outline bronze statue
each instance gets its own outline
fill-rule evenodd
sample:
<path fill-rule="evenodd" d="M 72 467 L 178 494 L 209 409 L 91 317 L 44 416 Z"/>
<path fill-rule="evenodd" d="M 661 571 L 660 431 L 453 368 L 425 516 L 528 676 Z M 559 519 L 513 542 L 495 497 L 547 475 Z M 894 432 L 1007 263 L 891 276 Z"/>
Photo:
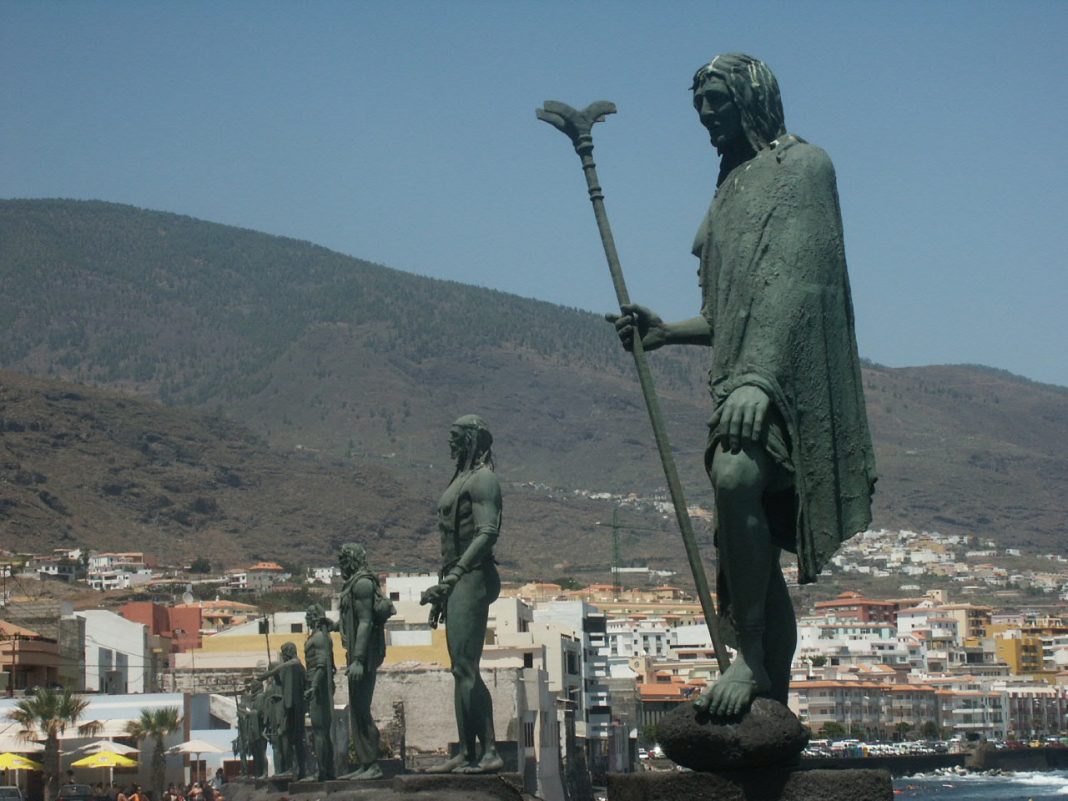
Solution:
<path fill-rule="evenodd" d="M 314 738 L 314 751 L 317 763 L 317 780 L 324 781 L 335 778 L 334 747 L 332 736 L 334 681 L 335 668 L 333 654 L 333 643 L 329 633 L 335 628 L 322 606 L 313 603 L 306 611 L 306 624 L 310 635 L 304 645 L 307 688 L 305 692 L 305 698 Z"/>
<path fill-rule="evenodd" d="M 340 628 L 347 659 L 346 677 L 348 681 L 350 734 L 358 764 L 358 769 L 340 778 L 355 780 L 371 780 L 381 778 L 383 774 L 378 764 L 380 735 L 371 713 L 371 707 L 378 669 L 385 657 L 385 623 L 395 612 L 392 602 L 382 592 L 377 575 L 368 567 L 365 550 L 359 543 L 347 543 L 339 551 L 339 563 L 344 583 L 340 600 Z"/>
<path fill-rule="evenodd" d="M 281 646 L 281 662 L 256 678 L 260 681 L 265 681 L 269 678 L 274 679 L 268 691 L 271 741 L 275 751 L 276 775 L 303 778 L 306 774 L 304 743 L 304 719 L 305 669 L 299 660 L 296 644 L 288 641 Z"/>
<path fill-rule="evenodd" d="M 484 421 L 476 415 L 464 415 L 451 426 L 449 436 L 451 455 L 456 465 L 452 480 L 439 501 L 438 516 L 443 562 L 439 583 L 424 592 L 420 603 L 431 605 L 430 625 L 446 622 L 446 636 L 454 683 L 454 698 L 460 748 L 458 755 L 432 768 L 429 772 L 490 773 L 499 771 L 504 764 L 496 749 L 491 696 L 479 673 L 479 667 L 486 635 L 489 607 L 500 593 L 500 581 L 493 553 L 501 522 L 501 491 L 493 467 L 491 448 L 492 436 Z"/>
<path fill-rule="evenodd" d="M 238 700 L 237 715 L 240 746 L 243 752 L 243 762 L 246 774 L 255 777 L 262 777 L 267 773 L 266 752 L 267 740 L 265 733 L 267 722 L 267 712 L 262 683 L 255 680 L 248 680 L 245 686 L 245 692 Z"/>
<path fill-rule="evenodd" d="M 825 152 L 786 131 L 777 81 L 764 63 L 743 54 L 724 54 L 697 70 L 692 87 L 695 108 L 721 158 L 716 194 L 695 239 L 693 253 L 700 259 L 701 315 L 669 324 L 644 307 L 628 304 L 612 320 L 625 347 L 631 348 L 636 326 L 646 351 L 673 344 L 713 346 L 709 385 L 714 403 L 704 460 L 716 497 L 720 613 L 739 653 L 729 668 L 695 706 L 717 717 L 741 714 L 758 694 L 787 702 L 790 664 L 797 636 L 794 612 L 779 565 L 780 548 L 797 553 L 800 583 L 812 582 L 842 541 L 869 526 L 875 467 L 864 402 L 834 168 Z"/>

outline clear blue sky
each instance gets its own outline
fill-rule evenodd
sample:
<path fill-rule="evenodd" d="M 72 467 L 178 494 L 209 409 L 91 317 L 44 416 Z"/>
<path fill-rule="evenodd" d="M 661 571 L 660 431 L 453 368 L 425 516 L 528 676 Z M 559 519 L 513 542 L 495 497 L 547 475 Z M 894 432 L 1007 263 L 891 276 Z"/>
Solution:
<path fill-rule="evenodd" d="M 520 2 L 64 2 L 0 0 L 0 193 L 4 196 L 94 198 L 175 212 L 307 240 L 389 266 L 593 310 L 611 310 L 614 298 L 576 156 L 563 136 L 534 118 L 534 108 L 550 98 L 581 106 L 599 98 L 616 101 L 620 113 L 595 128 L 598 166 L 631 295 L 669 317 L 691 316 L 699 305 L 691 240 L 713 192 L 716 158 L 693 112 L 688 88 L 692 72 L 718 52 L 741 50 L 763 58 L 779 76 L 789 129 L 826 149 L 837 164 L 861 355 L 894 366 L 975 361 L 1068 386 L 1068 88 L 1068 2 Z"/>

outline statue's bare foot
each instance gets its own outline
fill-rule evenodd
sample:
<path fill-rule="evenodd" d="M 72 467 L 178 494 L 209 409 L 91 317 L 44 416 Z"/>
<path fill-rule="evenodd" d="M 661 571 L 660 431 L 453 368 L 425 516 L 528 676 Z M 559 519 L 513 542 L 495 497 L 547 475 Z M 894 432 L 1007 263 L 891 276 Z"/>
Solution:
<path fill-rule="evenodd" d="M 766 693 L 770 690 L 771 682 L 762 665 L 757 665 L 756 669 L 751 669 L 740 652 L 728 669 L 709 691 L 701 696 L 693 705 L 699 714 L 706 714 L 713 717 L 733 717 L 743 714 L 756 696 Z"/>
<path fill-rule="evenodd" d="M 356 779 L 358 781 L 364 781 L 378 779 L 382 778 L 384 774 L 377 763 L 372 763 L 372 764 L 364 767 L 360 774 Z"/>
<path fill-rule="evenodd" d="M 444 762 L 432 766 L 423 770 L 422 773 L 450 773 L 454 771 L 458 768 L 467 764 L 466 758 L 462 753 Z"/>
<path fill-rule="evenodd" d="M 495 750 L 485 752 L 477 764 L 466 764 L 453 770 L 455 773 L 472 774 L 486 774 L 499 772 L 504 766 L 503 759 L 499 756 Z"/>
<path fill-rule="evenodd" d="M 366 766 L 361 766 L 356 770 L 338 777 L 338 780 L 358 780 L 362 774 L 366 770 Z"/>

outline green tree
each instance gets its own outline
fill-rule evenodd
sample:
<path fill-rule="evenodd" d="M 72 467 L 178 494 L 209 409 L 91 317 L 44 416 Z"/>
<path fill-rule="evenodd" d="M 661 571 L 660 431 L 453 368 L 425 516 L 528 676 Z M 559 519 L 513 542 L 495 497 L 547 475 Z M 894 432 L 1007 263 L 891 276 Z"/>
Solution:
<path fill-rule="evenodd" d="M 193 560 L 188 569 L 188 572 L 193 573 L 199 573 L 206 574 L 211 572 L 211 565 L 209 560 L 202 556 Z"/>
<path fill-rule="evenodd" d="M 928 740 L 935 740 L 939 738 L 940 731 L 938 726 L 934 721 L 928 720 L 921 725 L 920 733 L 922 737 Z"/>
<path fill-rule="evenodd" d="M 77 726 L 78 733 L 84 736 L 95 736 L 103 726 L 98 720 L 77 724 L 88 705 L 88 701 L 75 697 L 69 689 L 60 690 L 43 688 L 35 691 L 32 696 L 19 700 L 8 716 L 21 727 L 19 734 L 25 740 L 45 739 L 45 752 L 43 762 L 45 769 L 45 801 L 50 801 L 56 794 L 59 777 L 61 773 L 60 762 L 61 755 L 59 737 L 71 726 Z"/>
<path fill-rule="evenodd" d="M 904 740 L 908 734 L 914 727 L 912 723 L 907 721 L 901 721 L 894 725 L 894 730 L 898 740 Z"/>
<path fill-rule="evenodd" d="M 826 656 L 817 654 L 810 657 L 809 661 L 812 667 L 817 668 L 822 667 L 826 665 L 827 660 Z"/>
<path fill-rule="evenodd" d="M 821 737 L 827 739 L 837 739 L 845 737 L 846 733 L 845 727 L 839 721 L 829 721 L 822 724 L 820 731 Z"/>
<path fill-rule="evenodd" d="M 152 770 L 153 798 L 162 798 L 165 778 L 166 760 L 163 740 L 166 736 L 178 730 L 180 717 L 178 707 L 162 707 L 154 709 L 143 709 L 139 719 L 131 721 L 127 724 L 126 731 L 132 737 L 138 740 L 153 740 Z"/>

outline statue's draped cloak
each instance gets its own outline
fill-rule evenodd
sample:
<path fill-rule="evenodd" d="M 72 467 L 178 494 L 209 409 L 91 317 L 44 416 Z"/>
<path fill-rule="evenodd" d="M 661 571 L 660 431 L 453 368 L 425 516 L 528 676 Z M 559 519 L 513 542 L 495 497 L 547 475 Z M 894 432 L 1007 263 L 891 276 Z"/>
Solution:
<path fill-rule="evenodd" d="M 877 476 L 864 402 L 835 175 L 830 159 L 822 150 L 788 134 L 731 172 L 721 184 L 698 234 L 693 252 L 701 258 L 702 312 L 712 327 L 713 351 L 709 380 L 715 410 L 737 386 L 756 385 L 768 394 L 783 419 L 788 461 L 780 460 L 793 474 L 794 489 L 765 496 L 765 507 L 774 538 L 797 552 L 800 583 L 812 582 L 843 540 L 866 528 L 871 520 L 871 497 Z"/>
<path fill-rule="evenodd" d="M 365 579 L 369 581 L 373 591 L 372 616 L 368 624 L 372 626 L 369 645 L 369 652 L 366 656 L 366 667 L 377 669 L 384 660 L 386 648 L 384 623 L 375 619 L 376 608 L 381 604 L 387 604 L 392 608 L 388 598 L 383 592 L 377 575 L 365 567 L 346 580 L 341 593 L 339 604 L 340 610 L 339 621 L 343 646 L 345 647 L 348 664 L 356 661 L 359 655 L 355 653 L 356 639 L 359 623 L 354 600 L 357 582 Z"/>

